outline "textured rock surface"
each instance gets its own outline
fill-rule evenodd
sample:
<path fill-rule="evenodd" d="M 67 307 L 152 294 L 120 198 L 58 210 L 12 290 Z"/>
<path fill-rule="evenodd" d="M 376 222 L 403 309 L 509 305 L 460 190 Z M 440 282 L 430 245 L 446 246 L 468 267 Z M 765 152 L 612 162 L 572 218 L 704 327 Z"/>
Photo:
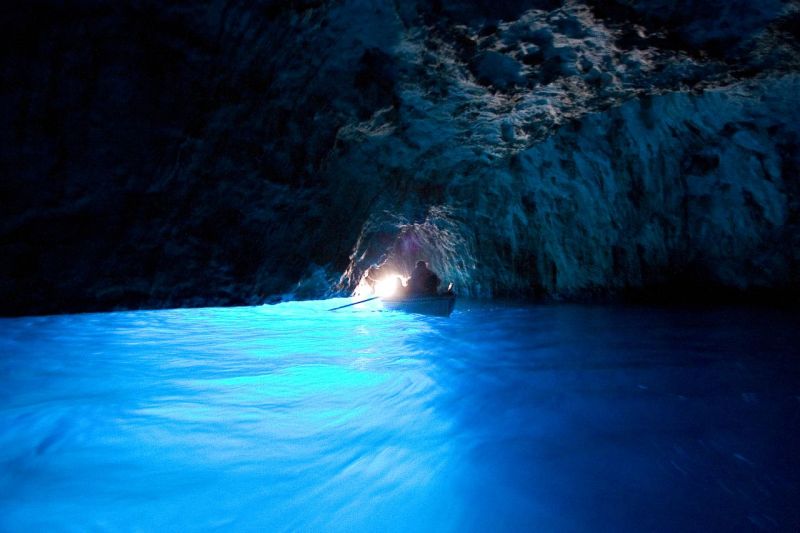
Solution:
<path fill-rule="evenodd" d="M 798 142 L 798 2 L 523 2 L 433 2 L 348 0 L 340 2 L 194 2 L 168 7 L 145 1 L 122 6 L 106 2 L 24 3 L 6 8 L 2 20 L 0 187 L 0 307 L 5 314 L 78 310 L 258 302 L 290 293 L 305 298 L 354 289 L 368 264 L 385 261 L 387 270 L 402 272 L 423 256 L 463 293 L 487 296 L 517 294 L 562 297 L 615 294 L 658 287 L 706 287 L 787 295 L 800 290 Z"/>

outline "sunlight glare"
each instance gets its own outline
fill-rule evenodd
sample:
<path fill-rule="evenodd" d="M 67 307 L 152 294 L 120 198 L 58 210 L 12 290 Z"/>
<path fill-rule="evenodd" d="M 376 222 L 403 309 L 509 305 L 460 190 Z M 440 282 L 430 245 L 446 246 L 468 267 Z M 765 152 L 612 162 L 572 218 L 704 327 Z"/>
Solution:
<path fill-rule="evenodd" d="M 375 295 L 382 297 L 388 297 L 392 296 L 395 292 L 396 288 L 396 282 L 397 276 L 393 275 L 384 277 L 375 284 Z"/>

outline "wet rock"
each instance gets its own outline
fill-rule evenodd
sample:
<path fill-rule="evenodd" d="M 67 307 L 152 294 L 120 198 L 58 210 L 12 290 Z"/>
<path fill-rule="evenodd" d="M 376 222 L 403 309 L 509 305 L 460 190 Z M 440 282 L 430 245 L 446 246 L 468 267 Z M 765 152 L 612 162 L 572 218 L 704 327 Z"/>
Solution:
<path fill-rule="evenodd" d="M 391 257 L 401 266 L 429 254 L 463 294 L 571 297 L 582 293 L 603 294 L 684 280 L 783 291 L 796 287 L 799 207 L 797 110 L 795 105 L 798 47 L 793 3 L 695 2 L 432 2 L 342 1 L 219 3 L 210 0 L 152 9 L 148 3 L 68 6 L 56 0 L 15 5 L 2 20 L 0 184 L 0 305 L 5 314 L 99 309 L 249 303 L 279 295 L 324 296 L 334 283 L 343 291 L 353 290 L 365 265 Z"/>
<path fill-rule="evenodd" d="M 516 138 L 514 126 L 511 122 L 505 122 L 501 124 L 501 136 L 504 141 L 509 142 L 513 142 Z"/>
<path fill-rule="evenodd" d="M 491 85 L 500 89 L 508 89 L 525 83 L 525 79 L 521 74 L 521 65 L 514 59 L 498 52 L 490 51 L 481 54 L 473 60 L 472 69 L 478 80 L 483 83 Z"/>
<path fill-rule="evenodd" d="M 586 32 L 584 27 L 577 17 L 571 15 L 568 13 L 562 12 L 550 19 L 550 23 L 555 27 L 558 32 L 570 38 L 581 38 L 586 36 Z"/>
<path fill-rule="evenodd" d="M 542 27 L 532 31 L 529 35 L 523 36 L 523 40 L 531 42 L 535 44 L 543 50 L 548 50 L 553 46 L 554 36 L 552 29 L 546 27 Z"/>
<path fill-rule="evenodd" d="M 538 65 L 542 63 L 544 59 L 544 55 L 540 48 L 535 45 L 529 44 L 522 47 L 521 59 L 524 64 L 533 66 Z"/>
<path fill-rule="evenodd" d="M 618 1 L 606 2 L 591 2 L 599 13 L 613 18 L 628 19 L 634 17 L 644 25 L 657 30 L 667 30 L 672 36 L 674 45 L 696 50 L 700 49 L 723 56 L 731 54 L 739 44 L 781 16 L 784 11 L 784 3 L 779 0 L 768 0 L 756 3 L 743 0 L 716 0 L 705 2 L 694 0 L 683 0 L 676 2 L 666 2 L 659 0 L 648 0 L 633 2 Z"/>

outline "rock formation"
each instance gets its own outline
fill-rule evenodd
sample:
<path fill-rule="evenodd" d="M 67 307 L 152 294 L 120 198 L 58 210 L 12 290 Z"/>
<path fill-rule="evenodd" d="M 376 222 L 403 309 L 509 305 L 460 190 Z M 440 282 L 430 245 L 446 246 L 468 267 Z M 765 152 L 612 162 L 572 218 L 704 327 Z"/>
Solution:
<path fill-rule="evenodd" d="M 2 105 L 0 256 L 0 307 L 4 315 L 101 309 L 249 303 L 352 292 L 371 263 L 403 274 L 417 258 L 424 258 L 463 295 L 571 298 L 698 291 L 791 298 L 800 293 L 800 180 L 798 176 L 799 2 L 583 0 L 417 2 L 410 0 L 195 1 L 175 6 L 146 1 L 121 4 L 88 1 L 16 3 L 2 17 Z"/>

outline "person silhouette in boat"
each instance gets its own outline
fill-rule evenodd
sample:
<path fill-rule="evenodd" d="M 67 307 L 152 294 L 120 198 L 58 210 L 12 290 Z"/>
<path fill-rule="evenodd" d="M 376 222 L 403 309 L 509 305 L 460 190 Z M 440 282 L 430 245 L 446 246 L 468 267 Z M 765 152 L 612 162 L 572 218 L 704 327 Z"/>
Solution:
<path fill-rule="evenodd" d="M 416 266 L 410 277 L 408 284 L 408 296 L 421 296 L 436 295 L 440 279 L 434 272 L 429 269 L 427 263 L 422 260 L 416 262 Z"/>
<path fill-rule="evenodd" d="M 408 292 L 408 288 L 404 285 L 401 277 L 397 276 L 395 278 L 395 283 L 394 292 L 392 293 L 392 297 L 397 298 L 403 298 L 407 296 Z"/>

